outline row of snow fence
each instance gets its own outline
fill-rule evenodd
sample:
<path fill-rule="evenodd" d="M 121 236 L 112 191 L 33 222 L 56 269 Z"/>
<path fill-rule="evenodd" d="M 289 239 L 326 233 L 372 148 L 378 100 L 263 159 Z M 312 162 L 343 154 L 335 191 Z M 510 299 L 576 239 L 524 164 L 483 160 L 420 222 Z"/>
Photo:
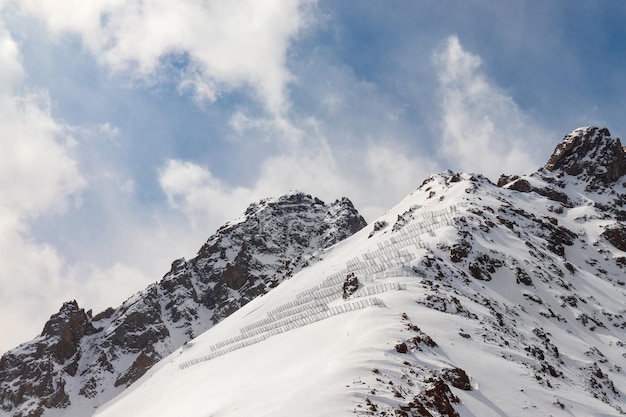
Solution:
<path fill-rule="evenodd" d="M 211 350 L 213 351 L 242 340 L 251 336 L 262 334 L 288 325 L 292 322 L 296 322 L 316 314 L 325 312 L 331 309 L 327 305 L 328 302 L 338 298 L 338 293 L 318 299 L 313 303 L 301 304 L 295 307 L 290 303 L 273 310 L 272 315 L 268 315 L 268 317 L 245 326 L 240 329 L 241 334 L 223 341 L 211 346 Z M 386 291 L 406 289 L 406 286 L 398 283 L 387 283 L 363 288 L 355 292 L 351 298 L 357 298 L 372 295 L 379 294 Z M 396 271 L 395 276 L 399 275 Z"/>
<path fill-rule="evenodd" d="M 295 308 L 277 313 L 270 316 L 275 320 L 277 320 L 296 314 L 304 312 L 316 312 L 323 311 L 328 309 L 327 304 L 330 301 L 337 298 L 337 296 L 333 296 L 333 298 L 328 297 L 323 299 L 317 299 L 314 303 L 301 305 Z"/>
<path fill-rule="evenodd" d="M 316 297 L 313 292 L 306 297 L 298 298 L 292 301 L 279 306 L 267 312 L 268 316 L 272 316 L 290 309 L 303 305 L 314 303 L 321 301 L 319 297 Z"/>
<path fill-rule="evenodd" d="M 342 285 L 345 280 L 346 274 L 344 271 L 339 271 L 332 274 L 322 281 L 322 285 L 326 287 L 327 286 L 329 287 L 335 285 Z"/>
<path fill-rule="evenodd" d="M 282 305 L 268 312 L 266 318 L 254 322 L 241 328 L 240 331 L 243 333 L 250 330 L 270 323 L 278 318 L 284 317 L 288 315 L 311 310 L 324 306 L 330 301 L 336 299 L 340 294 L 340 292 L 336 291 L 322 296 L 316 297 L 312 295 L 307 298 L 301 298 Z"/>
<path fill-rule="evenodd" d="M 447 218 L 457 213 L 458 211 L 457 204 L 455 204 L 443 209 L 420 213 L 421 216 L 427 218 L 438 217 L 442 217 Z"/>
<path fill-rule="evenodd" d="M 332 307 L 326 311 L 309 315 L 305 317 L 299 318 L 277 327 L 267 330 L 255 337 L 239 338 L 244 335 L 238 337 L 229 339 L 230 344 L 226 345 L 217 344 L 225 349 L 213 350 L 208 354 L 179 364 L 179 368 L 182 370 L 196 364 L 214 359 L 218 357 L 234 351 L 263 341 L 270 337 L 301 327 L 320 321 L 333 316 L 369 307 L 375 306 L 384 307 L 384 303 L 379 298 L 369 298 Z"/>
<path fill-rule="evenodd" d="M 356 298 L 368 296 L 378 294 L 389 291 L 396 290 L 405 290 L 406 288 L 405 284 L 395 283 L 386 283 L 382 284 L 379 284 L 371 286 L 365 287 L 354 292 L 351 296 L 352 298 Z"/>
<path fill-rule="evenodd" d="M 309 296 L 314 295 L 321 290 L 328 288 L 335 288 L 339 286 L 342 286 L 345 279 L 346 273 L 347 275 L 347 270 L 343 270 L 342 273 L 346 271 L 341 278 L 338 276 L 331 279 L 326 279 L 320 284 L 312 287 L 297 294 L 297 299 L 304 298 Z"/>
<path fill-rule="evenodd" d="M 322 283 L 297 294 L 296 299 L 269 311 L 267 317 L 245 326 L 240 329 L 241 334 L 211 346 L 211 353 L 202 357 L 179 365 L 183 369 L 196 363 L 211 359 L 252 344 L 257 343 L 270 337 L 335 315 L 374 305 L 383 305 L 381 300 L 375 297 L 330 307 L 326 303 L 341 297 L 345 277 L 351 273 L 365 274 L 365 282 L 396 276 L 409 276 L 415 273 L 405 265 L 415 259 L 415 255 L 403 249 L 412 245 L 419 249 L 429 249 L 429 244 L 420 239 L 419 234 L 425 230 L 434 236 L 434 226 L 453 223 L 450 216 L 458 211 L 457 206 L 451 206 L 449 211 L 443 210 L 423 213 L 424 222 L 408 224 L 398 235 L 391 237 L 384 242 L 378 243 L 378 249 L 356 257 L 347 261 L 347 268 L 329 275 Z M 369 296 L 392 290 L 406 289 L 405 285 L 397 283 L 385 283 L 377 285 L 364 287 L 352 294 L 351 299 Z M 444 221 L 436 220 L 443 217 Z"/>
<path fill-rule="evenodd" d="M 405 266 L 395 268 L 391 268 L 387 269 L 382 272 L 366 277 L 365 282 L 370 283 L 375 281 L 393 277 L 408 277 L 415 276 L 415 272 L 412 267 Z"/>

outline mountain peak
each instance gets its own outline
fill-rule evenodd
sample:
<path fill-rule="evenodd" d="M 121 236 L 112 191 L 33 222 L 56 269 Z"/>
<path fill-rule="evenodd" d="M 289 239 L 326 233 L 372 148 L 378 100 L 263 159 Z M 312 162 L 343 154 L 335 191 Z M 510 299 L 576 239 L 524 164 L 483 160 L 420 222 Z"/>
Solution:
<path fill-rule="evenodd" d="M 111 308 L 94 316 L 73 301 L 65 302 L 58 312 L 50 317 L 39 337 L 8 352 L 0 358 L 0 416 L 40 417 L 44 415 L 84 416 L 81 407 L 93 407 L 111 398 L 142 376 L 162 358 L 233 313 L 252 300 L 266 293 L 301 270 L 320 260 L 324 250 L 355 233 L 367 224 L 347 198 L 342 198 L 329 205 L 309 194 L 293 191 L 285 195 L 265 199 L 250 205 L 243 215 L 221 227 L 202 247 L 197 256 L 190 260 L 180 259 L 173 262 L 171 270 L 157 283 L 134 295 L 117 308 Z"/>
<path fill-rule="evenodd" d="M 348 198 L 343 197 L 330 204 L 326 203 L 318 198 L 299 191 L 293 191 L 276 197 L 266 198 L 250 204 L 243 215 L 237 219 L 227 223 L 219 229 L 217 234 L 211 238 L 201 250 L 201 253 L 223 236 L 246 224 L 255 224 L 254 232 L 269 231 L 272 227 L 291 231 L 300 234 L 304 230 L 293 229 L 291 226 L 294 219 L 304 220 L 308 217 L 322 215 L 319 230 L 315 229 L 315 234 L 321 236 L 320 249 L 326 248 L 338 242 L 355 233 L 366 226 L 366 222 L 354 207 L 353 203 Z M 308 236 L 305 240 L 310 240 L 313 236 Z M 278 237 L 275 233 L 273 238 Z"/>
<path fill-rule="evenodd" d="M 357 233 L 366 223 L 346 197 L 329 204 L 298 191 L 252 203 L 240 217 L 220 228 L 191 260 L 177 259 L 165 276 L 118 307 L 93 316 L 71 300 L 49 319 L 41 335 L 0 357 L 0 417 L 73 417 L 91 415 L 97 406 L 96 416 L 231 416 L 354 415 L 358 416 L 421 415 L 456 417 L 463 415 L 622 415 L 626 381 L 623 340 L 626 257 L 626 187 L 619 179 L 626 171 L 621 141 L 602 128 L 585 126 L 565 136 L 546 166 L 530 175 L 501 177 L 496 186 L 483 176 L 448 171 L 428 177 L 418 189 L 374 222 L 371 232 Z M 341 245 L 334 244 L 355 233 Z"/>
<path fill-rule="evenodd" d="M 614 182 L 626 173 L 626 156 L 619 138 L 613 138 L 607 128 L 591 126 L 579 128 L 568 134 L 564 138 L 557 146 L 544 168 L 551 172 L 559 171 L 572 176 L 576 176 L 588 182 L 593 189 L 608 185 Z"/>
<path fill-rule="evenodd" d="M 251 203 L 246 211 L 246 214 L 252 213 L 258 210 L 269 206 L 270 207 L 277 205 L 281 205 L 285 206 L 289 205 L 306 203 L 313 204 L 324 205 L 323 201 L 316 197 L 313 197 L 309 194 L 295 190 L 293 190 L 288 193 L 275 197 L 265 198 L 257 202 Z"/>
<path fill-rule="evenodd" d="M 607 132 L 592 127 L 571 133 L 549 167 L 524 177 L 504 178 L 500 188 L 479 175 L 446 171 L 432 176 L 396 206 L 373 222 L 373 228 L 321 253 L 320 260 L 297 272 L 263 297 L 252 300 L 215 327 L 195 338 L 153 369 L 126 392 L 98 410 L 97 417 L 120 416 L 268 416 L 319 415 L 371 417 L 427 415 L 432 417 L 570 415 L 624 415 L 624 312 L 626 257 L 625 231 L 620 208 L 626 206 L 626 199 L 613 202 L 625 188 L 617 182 L 608 183 L 601 193 L 587 191 L 592 177 L 610 164 L 614 140 Z M 284 209 L 275 225 L 265 220 L 269 246 L 280 246 L 284 236 L 294 235 L 296 244 L 309 238 L 297 228 L 286 228 L 284 220 L 298 217 Z M 257 217 L 251 215 L 235 226 L 254 236 Z M 568 174 L 565 169 L 587 159 L 594 167 Z M 251 240 L 243 254 L 256 247 Z M 319 233 L 310 238 L 323 242 Z"/>

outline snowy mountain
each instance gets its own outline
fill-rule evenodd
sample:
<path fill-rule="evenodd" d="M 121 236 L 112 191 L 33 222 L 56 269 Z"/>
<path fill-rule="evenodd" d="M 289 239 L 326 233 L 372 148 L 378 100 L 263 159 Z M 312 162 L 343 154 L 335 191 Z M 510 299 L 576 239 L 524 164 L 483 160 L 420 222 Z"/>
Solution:
<path fill-rule="evenodd" d="M 0 360 L 0 416 L 88 416 L 97 407 L 121 392 L 161 359 L 260 295 L 264 294 L 308 265 L 316 262 L 322 250 L 348 237 L 367 225 L 349 200 L 344 198 L 329 205 L 309 195 L 295 193 L 251 204 L 242 216 L 220 228 L 202 247 L 196 257 L 188 261 L 181 259 L 173 261 L 171 270 L 158 282 L 131 297 L 116 309 L 110 308 L 95 316 L 79 307 L 75 301 L 66 303 L 45 325 L 39 337 L 8 352 Z"/>
<path fill-rule="evenodd" d="M 626 414 L 626 329 L 626 248 L 624 155 L 621 143 L 605 129 L 583 128 L 570 133 L 556 149 L 546 166 L 531 175 L 501 178 L 498 186 L 482 176 L 447 172 L 430 177 L 412 194 L 369 227 L 321 253 L 322 260 L 296 274 L 265 296 L 257 298 L 161 361 L 132 386 L 96 412 L 97 416 L 344 416 L 617 416 Z"/>
<path fill-rule="evenodd" d="M 249 256 L 260 228 L 241 229 L 245 245 L 236 246 L 232 240 L 209 241 L 197 257 L 216 261 L 178 261 L 161 283 L 141 293 L 141 307 L 170 293 L 171 307 L 162 304 L 171 353 L 142 374 L 134 374 L 106 396 L 118 395 L 95 411 L 96 417 L 143 416 L 407 416 L 615 416 L 626 415 L 626 160 L 621 142 L 604 129 L 589 126 L 566 135 L 542 169 L 525 176 L 502 176 L 496 185 L 480 175 L 446 172 L 428 177 L 419 188 L 370 226 L 343 240 L 327 237 L 324 231 L 301 241 L 301 248 L 315 246 L 317 251 L 288 263 L 278 250 L 270 256 L 265 250 Z M 37 352 L 37 341 L 22 345 L 3 357 L 0 369 L 2 404 L 10 415 L 27 415 L 26 408 L 11 412 L 4 392 L 30 392 L 20 379 L 6 380 L 7 370 L 27 366 L 36 381 L 35 361 L 42 370 L 45 356 L 57 372 L 51 384 L 63 384 L 72 404 L 62 410 L 47 411 L 45 415 L 88 416 L 99 402 L 74 394 L 83 374 L 70 366 L 78 355 L 78 369 L 86 369 L 113 341 L 119 326 L 115 317 L 132 317 L 137 295 L 106 318 L 91 318 L 71 302 L 47 324 L 40 340 L 54 334 L 65 340 L 81 339 L 78 350 L 59 348 Z M 122 328 L 117 337 L 124 340 L 155 339 L 153 351 L 165 356 L 155 316 L 144 329 Z M 249 286 L 238 278 L 235 267 L 267 259 L 284 268 L 257 274 Z M 100 369 L 92 374 L 103 389 L 128 374 Z M 195 276 L 208 265 L 221 271 L 215 285 L 200 286 Z M 230 294 L 193 313 L 196 305 L 207 305 L 200 293 L 220 286 Z M 109 361 L 115 369 L 132 369 L 132 363 L 147 361 L 131 352 Z M 271 227 L 265 243 L 281 241 L 291 228 Z M 354 210 L 349 214 L 333 224 L 362 224 Z M 260 281 L 272 291 L 257 291 Z M 176 282 L 171 292 L 163 282 Z M 251 206 L 247 216 L 265 203 Z M 229 260 L 228 265 L 219 260 L 223 253 Z M 49 395 L 45 401 L 58 401 L 58 397 Z M 293 245 L 277 245 L 288 252 Z M 87 342 L 100 336 L 100 344 Z"/>

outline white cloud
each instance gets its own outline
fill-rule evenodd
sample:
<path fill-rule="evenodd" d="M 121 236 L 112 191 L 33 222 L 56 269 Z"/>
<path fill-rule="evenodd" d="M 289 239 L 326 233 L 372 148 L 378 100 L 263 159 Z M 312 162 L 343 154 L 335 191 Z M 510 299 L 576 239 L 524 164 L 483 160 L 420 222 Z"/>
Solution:
<path fill-rule="evenodd" d="M 1 350 L 8 348 L 10 344 L 21 338 L 32 337 L 30 326 L 23 326 L 30 318 L 20 317 L 15 311 L 29 311 L 35 315 L 40 314 L 50 289 L 57 290 L 63 264 L 62 257 L 50 246 L 36 242 L 29 234 L 28 221 L 44 212 L 62 208 L 84 188 L 85 182 L 79 171 L 77 162 L 72 153 L 73 142 L 65 126 L 51 118 L 47 96 L 43 93 L 27 92 L 23 86 L 24 74 L 17 45 L 0 21 L 0 133 L 0 188 L 2 195 L 0 202 L 0 302 L 0 316 L 12 319 L 0 321 L 0 332 L 3 336 L 0 346 Z"/>
<path fill-rule="evenodd" d="M 180 93 L 191 92 L 197 105 L 201 107 L 206 103 L 213 103 L 217 100 L 219 93 L 219 89 L 215 82 L 203 78 L 201 73 L 197 71 L 192 71 L 186 75 L 184 75 L 182 80 L 179 84 L 178 89 Z"/>
<path fill-rule="evenodd" d="M 0 206 L 30 214 L 35 214 L 64 199 L 69 194 L 75 193 L 85 184 L 79 173 L 76 162 L 71 153 L 71 140 L 67 135 L 64 126 L 52 119 L 50 115 L 48 99 L 46 93 L 24 92 L 23 85 L 24 72 L 20 60 L 19 50 L 16 43 L 0 23 L 0 125 L 2 149 L 0 156 L 0 188 L 3 194 Z"/>
<path fill-rule="evenodd" d="M 68 195 L 74 194 L 82 188 L 84 182 L 78 170 L 77 163 L 72 154 L 72 144 L 63 126 L 54 121 L 45 107 L 41 105 L 39 95 L 14 96 L 0 94 L 0 124 L 2 132 L 3 151 L 0 155 L 0 187 L 3 191 L 2 205 L 20 211 L 24 214 L 35 215 L 57 203 L 63 203 Z"/>
<path fill-rule="evenodd" d="M 209 170 L 190 162 L 175 160 L 169 160 L 159 174 L 159 182 L 171 205 L 184 213 L 194 226 L 215 227 L 221 222 L 228 220 L 240 213 L 250 201 L 252 191 L 244 188 L 233 188 L 214 177 Z"/>
<path fill-rule="evenodd" d="M 261 165 L 257 180 L 249 186 L 232 186 L 214 176 L 209 169 L 187 161 L 171 160 L 161 170 L 159 179 L 162 188 L 172 206 L 185 214 L 193 224 L 200 225 L 213 229 L 241 214 L 249 203 L 270 196 L 276 196 L 293 190 L 297 190 L 312 194 L 328 202 L 343 196 L 350 198 L 365 217 L 372 220 L 388 209 L 390 203 L 395 203 L 418 186 L 426 176 L 438 171 L 437 164 L 425 158 L 413 155 L 400 144 L 392 141 L 381 141 L 363 145 L 362 149 L 335 149 L 325 139 L 308 137 L 308 142 L 291 147 L 289 151 L 268 157 Z"/>
<path fill-rule="evenodd" d="M 194 225 L 213 230 L 223 223 L 240 215 L 251 202 L 270 196 L 280 195 L 293 189 L 311 193 L 323 198 L 334 198 L 347 188 L 328 148 L 317 148 L 317 152 L 309 155 L 303 154 L 284 154 L 273 156 L 263 162 L 257 181 L 250 187 L 232 186 L 214 176 L 208 169 L 188 161 L 170 160 L 161 171 L 159 181 L 171 205 L 184 213 Z"/>
<path fill-rule="evenodd" d="M 177 63 L 168 63 L 168 60 L 181 61 L 184 68 L 180 68 L 181 89 L 193 89 L 196 99 L 216 100 L 220 90 L 251 86 L 270 113 L 277 115 L 283 114 L 287 107 L 286 86 L 292 77 L 285 64 L 287 51 L 291 41 L 307 24 L 309 6 L 313 0 L 270 0 L 266 1 L 246 0 L 241 1 L 219 0 L 204 1 L 198 0 L 99 0 L 80 2 L 72 0 L 19 0 L 21 11 L 44 21 L 51 32 L 60 36 L 67 33 L 78 35 L 91 51 L 114 71 L 128 72 L 138 77 L 153 77 L 166 67 L 177 69 Z"/>
<path fill-rule="evenodd" d="M 497 179 L 501 173 L 524 174 L 534 171 L 541 165 L 536 146 L 542 138 L 551 137 L 534 124 L 512 98 L 499 88 L 491 83 L 481 71 L 481 58 L 463 49 L 457 37 L 453 36 L 448 38 L 434 57 L 439 77 L 439 88 L 442 113 L 441 117 L 442 137 L 441 152 L 457 169 L 485 174 L 492 179 Z"/>
<path fill-rule="evenodd" d="M 18 46 L 0 22 L 0 61 L 2 64 L 2 68 L 0 71 L 0 91 L 4 94 L 11 92 L 21 80 L 23 76 L 23 69 L 20 60 Z"/>
<path fill-rule="evenodd" d="M 0 353 L 36 336 L 49 316 L 57 311 L 63 301 L 76 299 L 88 306 L 100 308 L 119 302 L 157 276 L 146 277 L 148 259 L 138 259 L 135 265 L 117 262 L 111 265 L 100 266 L 92 262 L 68 263 L 63 254 L 52 244 L 40 241 L 31 229 L 32 223 L 44 216 L 60 218 L 74 210 L 83 193 L 95 186 L 90 181 L 98 179 L 92 175 L 88 185 L 87 175 L 81 170 L 75 137 L 104 139 L 111 145 L 120 132 L 109 123 L 89 128 L 70 127 L 51 116 L 49 98 L 45 92 L 29 90 L 25 83 L 26 76 L 22 65 L 18 46 L 0 20 L 0 133 L 0 191 L 0 299 Z M 120 179 L 116 173 L 108 181 L 115 184 L 116 194 L 111 196 L 111 203 L 126 204 L 134 191 L 133 181 L 114 183 Z M 150 233 L 145 230 L 139 230 L 140 238 L 127 240 L 150 249 L 148 256 L 160 253 L 147 240 L 159 236 L 158 242 L 165 242 L 169 236 L 158 235 L 164 230 L 172 231 L 174 226 Z M 119 212 L 120 205 L 110 208 Z M 151 258 L 150 264 L 159 263 Z M 112 219 L 97 219 L 104 222 Z"/>
<path fill-rule="evenodd" d="M 62 261 L 56 252 L 49 246 L 37 244 L 28 240 L 23 233 L 24 225 L 17 219 L 14 212 L 0 209 L 1 220 L 0 225 L 0 285 L 2 289 L 0 293 L 0 332 L 3 336 L 0 342 L 0 352 L 7 350 L 19 342 L 33 338 L 40 329 L 33 327 L 33 323 L 38 322 L 40 326 L 47 317 L 41 306 L 56 308 L 50 305 L 50 295 L 58 290 L 59 279 L 62 266 Z"/>
<path fill-rule="evenodd" d="M 437 162 L 424 156 L 414 155 L 401 144 L 389 141 L 370 145 L 366 150 L 364 161 L 367 181 L 358 185 L 360 189 L 359 193 L 368 193 L 361 197 L 366 204 L 362 209 L 362 213 L 371 219 L 381 214 L 383 210 L 387 210 L 391 208 L 390 204 L 396 204 L 405 196 L 419 186 L 426 177 L 441 170 Z"/>
<path fill-rule="evenodd" d="M 290 119 L 282 116 L 276 116 L 268 118 L 262 117 L 250 117 L 245 110 L 239 109 L 229 118 L 229 125 L 239 137 L 258 134 L 266 141 L 273 140 L 279 140 L 283 145 L 290 146 L 299 145 L 305 135 L 304 131 L 296 126 Z"/>
<path fill-rule="evenodd" d="M 77 299 L 80 306 L 86 309 L 93 309 L 95 314 L 109 307 L 116 307 L 133 294 L 146 288 L 148 284 L 157 281 L 156 276 L 147 277 L 144 271 L 127 264 L 117 262 L 103 269 L 91 263 L 79 263 L 68 268 L 67 274 L 64 278 L 64 300 Z M 164 274 L 165 270 L 160 272 Z"/>

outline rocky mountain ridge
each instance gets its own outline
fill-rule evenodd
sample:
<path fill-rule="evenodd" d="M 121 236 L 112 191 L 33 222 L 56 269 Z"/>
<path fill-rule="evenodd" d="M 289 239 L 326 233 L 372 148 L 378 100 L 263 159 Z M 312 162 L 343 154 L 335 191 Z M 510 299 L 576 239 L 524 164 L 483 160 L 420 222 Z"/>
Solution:
<path fill-rule="evenodd" d="M 465 209 L 447 221 L 454 226 L 453 236 L 436 240 L 411 268 L 421 280 L 423 293 L 416 302 L 426 307 L 455 317 L 448 320 L 459 322 L 457 337 L 466 346 L 480 344 L 494 351 L 489 363 L 505 362 L 518 373 L 522 368 L 552 403 L 547 409 L 538 407 L 539 400 L 526 399 L 522 387 L 515 398 L 525 405 L 505 414 L 494 404 L 481 415 L 589 415 L 578 408 L 584 403 L 596 403 L 591 408 L 594 415 L 625 415 L 626 317 L 626 228 L 623 208 L 626 195 L 626 157 L 620 140 L 612 137 L 607 128 L 585 127 L 566 135 L 543 168 L 532 174 L 523 176 L 502 176 L 496 186 L 480 175 L 460 175 L 449 172 L 429 177 L 414 194 L 425 200 L 438 198 L 442 203 L 460 183 L 465 189 Z M 416 353 L 422 363 L 440 361 L 440 365 L 420 369 L 425 376 L 418 382 L 400 378 L 381 384 L 379 378 L 371 385 L 373 389 L 357 415 L 421 415 L 454 417 L 465 414 L 458 392 L 477 390 L 465 381 L 479 386 L 478 369 L 469 372 L 469 362 L 453 366 L 437 347 L 437 341 L 415 327 L 411 330 L 419 334 L 395 345 L 398 353 Z M 391 230 L 398 232 L 419 218 L 419 210 L 414 205 L 399 217 Z M 420 367 L 404 361 L 400 374 L 413 375 Z M 523 384 L 516 378 L 499 377 L 496 369 L 488 376 L 505 383 Z M 394 398 L 397 405 L 389 408 L 389 398 Z M 379 395 L 383 389 L 388 397 Z"/>
<path fill-rule="evenodd" d="M 94 316 L 78 306 L 75 301 L 66 303 L 48 321 L 39 337 L 4 354 L 0 360 L 0 416 L 31 417 L 80 414 L 85 407 L 93 409 L 116 395 L 146 372 L 150 367 L 184 343 L 216 324 L 253 299 L 266 293 L 296 272 L 314 262 L 322 251 L 358 231 L 367 224 L 347 198 L 329 204 L 298 191 L 276 198 L 270 198 L 251 204 L 241 217 L 221 227 L 202 247 L 194 259 L 177 259 L 163 279 L 131 297 L 116 309 L 111 308 Z"/>
<path fill-rule="evenodd" d="M 324 231 L 308 235 L 274 222 L 263 245 L 252 240 L 267 224 L 257 219 L 241 235 L 247 244 L 236 247 L 229 238 L 212 239 L 201 249 L 202 261 L 177 261 L 161 283 L 125 303 L 116 314 L 113 310 L 93 318 L 71 302 L 46 326 L 58 339 L 69 342 L 53 354 L 29 345 L 33 357 L 65 358 L 63 373 L 73 372 L 72 339 L 88 340 L 104 331 L 110 344 L 127 339 L 132 347 L 153 339 L 154 353 L 143 351 L 117 359 L 131 365 L 151 362 L 151 355 L 160 355 L 162 327 L 157 319 L 165 315 L 170 341 L 198 336 L 144 373 L 130 371 L 96 382 L 102 386 L 114 386 L 121 378 L 118 393 L 132 380 L 137 382 L 95 413 L 99 417 L 126 415 L 158 417 L 177 415 L 200 417 L 208 415 L 285 417 L 295 415 L 421 416 L 436 417 L 570 415 L 625 416 L 626 380 L 626 281 L 626 238 L 624 148 L 606 129 L 587 126 L 565 136 L 544 167 L 527 176 L 502 176 L 497 185 L 477 174 L 445 172 L 427 178 L 418 189 L 372 224 L 328 250 L 317 263 L 308 255 L 283 258 L 281 242 L 326 242 Z M 166 292 L 174 303 L 160 317 L 146 317 L 149 325 L 137 332 L 117 321 L 118 313 L 137 321 Z M 196 274 L 206 269 L 222 271 L 208 286 L 213 297 L 202 298 Z M 62 410 L 88 416 L 91 405 L 81 408 L 80 397 L 71 397 L 72 405 Z M 243 265 L 255 265 L 256 276 L 242 284 Z M 77 369 L 85 369 L 97 355 L 89 352 L 80 359 Z M 277 266 L 272 276 L 256 262 L 269 259 Z M 220 323 L 201 334 L 195 316 L 204 323 Z M 255 297 L 261 284 L 276 288 L 262 297 Z M 6 355 L 2 360 L 14 369 L 20 358 Z M 69 386 L 73 380 L 67 378 L 50 383 Z M 272 277 L 292 277 L 275 286 Z M 252 213 L 270 204 L 259 203 L 248 210 Z M 55 358 L 46 362 L 55 369 L 62 368 Z M 214 307 L 198 309 L 196 300 Z M 49 395 L 47 401 L 57 402 L 63 398 Z M 237 228 L 238 220 L 225 228 Z"/>
<path fill-rule="evenodd" d="M 565 137 L 546 166 L 529 175 L 501 178 L 498 185 L 479 175 L 446 172 L 428 177 L 418 189 L 367 228 L 328 251 L 323 260 L 297 274 L 264 297 L 256 299 L 161 362 L 122 395 L 96 412 L 98 417 L 111 417 L 126 413 L 138 417 L 164 417 L 178 413 L 191 417 L 211 415 L 285 417 L 294 415 L 419 416 L 443 417 L 498 416 L 623 416 L 626 381 L 626 298 L 623 201 L 626 194 L 625 177 L 619 175 L 623 158 L 621 143 L 603 128 L 578 129 Z"/>

